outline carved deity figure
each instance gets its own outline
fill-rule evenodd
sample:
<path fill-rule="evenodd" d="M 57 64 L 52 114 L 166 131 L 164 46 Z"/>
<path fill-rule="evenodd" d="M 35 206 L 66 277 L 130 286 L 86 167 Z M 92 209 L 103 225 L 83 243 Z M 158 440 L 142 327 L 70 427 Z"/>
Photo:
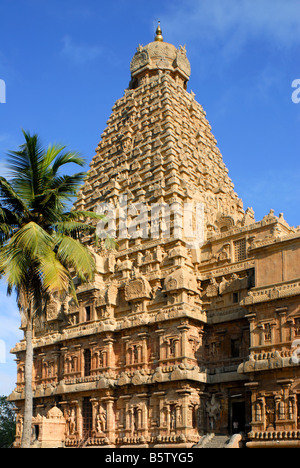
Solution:
<path fill-rule="evenodd" d="M 98 414 L 97 414 L 96 418 L 96 422 L 97 432 L 100 433 L 105 431 L 106 430 L 106 426 L 107 418 L 106 412 L 102 406 L 99 406 Z"/>
<path fill-rule="evenodd" d="M 206 411 L 208 415 L 210 428 L 212 430 L 214 430 L 216 425 L 216 420 L 221 410 L 221 406 L 220 402 L 217 401 L 214 393 L 211 398 L 211 400 L 206 403 Z"/>
<path fill-rule="evenodd" d="M 23 417 L 21 415 L 17 415 L 16 422 L 16 437 L 21 437 L 23 432 Z"/>
<path fill-rule="evenodd" d="M 270 397 L 266 399 L 266 422 L 267 428 L 274 428 L 275 422 L 275 406 L 274 399 L 271 397 Z"/>
<path fill-rule="evenodd" d="M 69 410 L 66 418 L 67 426 L 67 434 L 70 436 L 74 435 L 76 431 L 76 413 L 74 408 L 71 410 Z"/>
<path fill-rule="evenodd" d="M 261 404 L 258 402 L 256 402 L 255 409 L 255 417 L 256 421 L 260 422 L 262 419 L 262 413 Z"/>

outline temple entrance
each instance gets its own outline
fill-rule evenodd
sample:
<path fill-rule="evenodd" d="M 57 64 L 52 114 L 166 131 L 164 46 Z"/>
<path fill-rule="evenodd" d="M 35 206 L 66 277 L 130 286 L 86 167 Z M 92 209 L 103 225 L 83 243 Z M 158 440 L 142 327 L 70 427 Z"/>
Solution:
<path fill-rule="evenodd" d="M 245 430 L 245 401 L 231 401 L 230 425 L 230 433 L 234 434 L 237 433 L 244 432 Z"/>
<path fill-rule="evenodd" d="M 92 405 L 89 397 L 85 397 L 83 400 L 82 407 L 82 422 L 83 438 L 87 438 L 91 435 L 92 427 Z"/>

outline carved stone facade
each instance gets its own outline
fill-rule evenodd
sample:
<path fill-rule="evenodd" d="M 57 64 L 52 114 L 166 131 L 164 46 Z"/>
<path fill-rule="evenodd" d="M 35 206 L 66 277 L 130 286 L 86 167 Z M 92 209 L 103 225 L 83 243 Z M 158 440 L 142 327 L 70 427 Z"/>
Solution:
<path fill-rule="evenodd" d="M 196 102 L 194 93 L 185 91 L 190 69 L 185 49 L 157 40 L 144 47 L 139 46 L 130 66 L 132 78 L 124 96 L 116 102 L 91 164 L 88 179 L 78 195 L 77 209 L 107 212 L 110 229 L 118 228 L 118 250 L 106 250 L 101 243 L 96 246 L 88 236 L 82 240 L 93 250 L 97 266 L 97 274 L 92 284 L 77 284 L 78 306 L 69 298 L 52 297 L 45 320 L 36 321 L 34 344 L 34 443 L 44 446 L 53 426 L 56 420 L 60 439 L 53 438 L 53 446 L 142 447 L 192 447 L 208 432 L 231 433 L 237 430 L 249 435 L 249 445 L 297 445 L 300 434 L 300 372 L 295 341 L 300 339 L 300 231 L 287 225 L 282 215 L 276 217 L 272 211 L 257 223 L 251 208 L 244 211 L 242 202 L 236 194 L 202 107 Z M 18 407 L 16 446 L 20 443 L 24 394 L 24 356 L 25 344 L 22 340 L 14 349 L 18 364 L 17 387 L 10 397 Z M 192 202 L 202 206 L 203 242 L 197 246 L 190 242 L 189 232 L 196 228 L 197 219 L 190 217 L 190 231 L 183 232 L 177 214 L 190 208 Z M 159 215 L 150 217 L 154 207 L 158 207 Z M 130 223 L 124 228 L 124 218 Z"/>

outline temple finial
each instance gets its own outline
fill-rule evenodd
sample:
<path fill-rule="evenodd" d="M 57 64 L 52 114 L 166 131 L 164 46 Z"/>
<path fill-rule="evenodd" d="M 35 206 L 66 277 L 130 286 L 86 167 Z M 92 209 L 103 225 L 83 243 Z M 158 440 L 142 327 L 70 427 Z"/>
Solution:
<path fill-rule="evenodd" d="M 163 41 L 162 31 L 160 25 L 160 21 L 158 21 L 158 26 L 156 30 L 155 42 L 156 41 L 163 42 Z"/>

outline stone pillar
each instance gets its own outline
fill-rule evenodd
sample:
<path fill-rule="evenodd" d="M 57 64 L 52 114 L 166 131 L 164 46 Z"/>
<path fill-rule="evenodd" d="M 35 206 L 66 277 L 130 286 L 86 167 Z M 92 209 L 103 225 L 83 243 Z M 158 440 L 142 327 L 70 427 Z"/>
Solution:
<path fill-rule="evenodd" d="M 183 364 L 187 364 L 188 352 L 188 345 L 189 347 L 187 333 L 189 329 L 189 327 L 187 323 L 184 323 L 176 328 L 181 331 L 181 355 L 183 358 Z"/>
<path fill-rule="evenodd" d="M 129 336 L 124 336 L 123 338 L 122 336 L 123 344 L 123 350 L 124 362 L 125 366 L 129 366 L 131 363 L 131 355 L 129 345 Z"/>
<path fill-rule="evenodd" d="M 115 418 L 114 403 L 116 399 L 111 396 L 107 396 L 109 397 L 102 398 L 101 401 L 106 404 L 106 430 L 107 436 L 110 442 L 114 444 L 115 434 Z"/>
<path fill-rule="evenodd" d="M 189 426 L 189 419 L 188 415 L 189 407 L 189 400 L 191 392 L 189 388 L 182 388 L 184 389 L 177 390 L 176 393 L 178 394 L 178 398 L 179 400 L 182 404 L 182 425 L 181 432 L 185 438 L 186 439 L 187 439 L 191 428 Z"/>
<path fill-rule="evenodd" d="M 125 409 L 125 430 L 129 431 L 130 429 L 131 431 L 131 408 L 129 408 L 129 406 L 128 402 L 126 402 Z"/>
<path fill-rule="evenodd" d="M 98 411 L 99 406 L 99 402 L 98 399 L 94 398 L 91 398 L 92 408 L 92 433 L 98 432 L 97 431 L 96 423 Z"/>
<path fill-rule="evenodd" d="M 259 329 L 259 346 L 265 345 L 264 344 L 264 327 L 261 323 L 257 328 Z"/>
<path fill-rule="evenodd" d="M 106 368 L 108 364 L 107 361 L 107 351 L 104 350 L 102 353 L 102 362 L 103 368 Z"/>
<path fill-rule="evenodd" d="M 261 343 L 256 343 L 254 332 L 255 328 L 255 323 L 256 315 L 255 313 L 252 313 L 248 314 L 244 317 L 248 318 L 250 325 L 250 348 L 257 346 L 257 345 Z"/>
<path fill-rule="evenodd" d="M 148 399 L 145 398 L 143 401 L 143 416 L 142 427 L 144 430 L 148 432 L 148 407 L 147 405 Z"/>
<path fill-rule="evenodd" d="M 284 330 L 284 326 L 285 322 L 284 318 L 286 317 L 286 312 L 287 314 L 288 308 L 286 307 L 281 308 L 275 309 L 275 312 L 277 312 L 279 316 L 280 328 L 279 326 L 280 334 L 280 342 L 282 342 L 286 340 L 287 338 L 285 335 Z"/>
<path fill-rule="evenodd" d="M 148 349 L 147 342 L 148 334 L 144 332 L 138 335 L 141 339 L 142 340 L 141 351 L 141 360 L 140 362 L 147 364 L 148 360 Z"/>
<path fill-rule="evenodd" d="M 75 401 L 76 409 L 75 408 L 76 414 L 76 426 L 77 428 L 76 435 L 77 433 L 80 438 L 83 438 L 83 410 L 82 412 L 83 406 L 83 397 Z M 74 401 L 71 402 L 74 403 Z"/>
<path fill-rule="evenodd" d="M 140 430 L 143 428 L 142 425 L 142 408 L 140 407 L 137 408 L 138 420 L 137 429 Z"/>
<path fill-rule="evenodd" d="M 171 426 L 171 412 L 170 405 L 166 405 L 166 425 L 169 432 L 170 432 Z"/>
<path fill-rule="evenodd" d="M 106 366 L 102 366 L 105 367 L 113 368 L 115 364 L 114 353 L 113 345 L 115 341 L 112 336 L 113 335 L 108 334 L 107 336 L 108 337 L 103 340 L 107 345 L 106 362 Z"/>
<path fill-rule="evenodd" d="M 163 351 L 165 347 L 164 346 L 164 336 L 165 330 L 163 329 L 157 329 L 156 332 L 158 336 L 159 345 L 158 349 L 159 353 L 159 361 L 160 361 L 166 358 L 166 356 L 163 356 Z"/>

